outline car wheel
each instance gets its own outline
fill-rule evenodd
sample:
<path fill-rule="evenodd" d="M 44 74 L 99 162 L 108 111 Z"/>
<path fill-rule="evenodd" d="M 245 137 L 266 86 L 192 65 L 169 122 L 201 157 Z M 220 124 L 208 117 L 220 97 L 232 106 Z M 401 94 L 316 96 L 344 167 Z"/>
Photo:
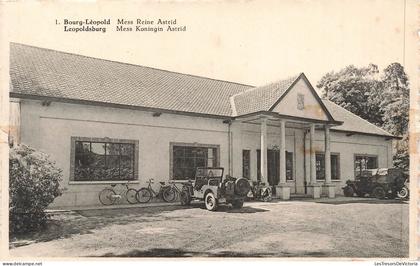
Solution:
<path fill-rule="evenodd" d="M 382 187 L 378 186 L 376 187 L 375 187 L 372 194 L 373 194 L 373 196 L 379 199 L 384 199 L 386 195 L 385 191 Z"/>
<path fill-rule="evenodd" d="M 180 194 L 180 199 L 181 205 L 185 206 L 190 205 L 191 201 L 191 197 L 188 191 L 186 190 L 182 190 Z"/>
<path fill-rule="evenodd" d="M 244 201 L 242 200 L 236 200 L 232 202 L 232 207 L 236 209 L 242 208 L 244 203 Z"/>
<path fill-rule="evenodd" d="M 205 205 L 207 209 L 207 210 L 211 211 L 215 211 L 217 208 L 217 201 L 213 193 L 211 192 L 209 192 L 205 197 Z"/>
<path fill-rule="evenodd" d="M 235 182 L 234 190 L 236 195 L 242 196 L 246 196 L 250 190 L 250 185 L 248 180 L 244 178 L 238 178 Z"/>
<path fill-rule="evenodd" d="M 365 195 L 365 193 L 360 191 L 356 191 L 356 195 L 359 197 L 364 197 Z"/>
<path fill-rule="evenodd" d="M 343 192 L 346 197 L 352 197 L 354 194 L 354 189 L 352 187 L 348 186 L 347 186 L 343 188 Z"/>
<path fill-rule="evenodd" d="M 405 186 L 403 187 L 402 188 L 402 189 L 397 192 L 397 196 L 401 199 L 403 199 L 408 198 L 409 192 L 408 188 Z"/>

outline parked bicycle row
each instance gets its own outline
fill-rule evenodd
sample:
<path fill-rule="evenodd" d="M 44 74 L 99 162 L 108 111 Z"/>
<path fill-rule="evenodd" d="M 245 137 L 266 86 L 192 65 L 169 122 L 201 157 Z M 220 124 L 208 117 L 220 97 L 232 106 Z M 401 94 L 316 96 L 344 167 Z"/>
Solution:
<path fill-rule="evenodd" d="M 180 191 L 175 182 L 170 182 L 167 184 L 164 182 L 159 182 L 160 186 L 156 191 L 152 186 L 154 180 L 150 178 L 147 182 L 148 186 L 137 189 L 130 187 L 130 182 L 119 184 L 113 184 L 109 187 L 102 190 L 99 194 L 99 201 L 104 205 L 111 205 L 123 202 L 124 198 L 130 204 L 142 203 L 146 203 L 150 202 L 152 198 L 156 198 L 164 200 L 166 202 L 174 202 L 179 197 Z"/>
<path fill-rule="evenodd" d="M 99 201 L 104 205 L 111 205 L 125 203 L 125 201 L 130 204 L 147 203 L 154 199 L 159 199 L 168 202 L 174 202 L 181 197 L 180 196 L 182 190 L 176 185 L 183 186 L 186 182 L 169 181 L 169 185 L 164 182 L 159 182 L 160 187 L 156 190 L 153 187 L 154 179 L 150 179 L 146 182 L 148 186 L 137 189 L 130 186 L 133 184 L 129 181 L 125 183 L 112 184 L 108 187 L 102 190 L 99 194 Z M 260 182 L 253 182 L 251 189 L 247 197 L 249 199 L 265 201 L 270 201 L 272 198 L 272 191 L 270 187 Z"/>

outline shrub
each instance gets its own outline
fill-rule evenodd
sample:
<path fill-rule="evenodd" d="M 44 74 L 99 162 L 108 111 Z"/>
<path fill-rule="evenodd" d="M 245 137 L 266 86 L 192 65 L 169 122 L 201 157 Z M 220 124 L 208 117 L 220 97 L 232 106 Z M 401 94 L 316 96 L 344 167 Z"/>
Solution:
<path fill-rule="evenodd" d="M 23 144 L 10 149 L 9 160 L 9 191 L 10 195 L 9 208 L 9 233 L 22 233 L 36 230 L 44 226 L 49 216 L 44 212 L 47 207 L 56 197 L 61 195 L 61 190 L 59 187 L 59 183 L 62 178 L 62 171 L 54 165 L 56 164 L 50 160 L 47 154 L 35 150 Z"/>
<path fill-rule="evenodd" d="M 393 159 L 394 163 L 394 167 L 402 169 L 405 171 L 409 171 L 409 137 L 408 133 L 404 135 L 402 140 L 399 140 L 394 143 L 394 154 Z"/>

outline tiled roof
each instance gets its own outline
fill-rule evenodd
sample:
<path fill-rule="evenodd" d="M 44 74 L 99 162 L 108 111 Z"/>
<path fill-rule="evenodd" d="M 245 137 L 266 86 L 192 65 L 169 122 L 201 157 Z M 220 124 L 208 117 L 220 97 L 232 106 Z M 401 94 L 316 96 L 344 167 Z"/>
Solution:
<path fill-rule="evenodd" d="M 43 96 L 57 98 L 123 105 L 220 116 L 232 116 L 261 111 L 268 111 L 299 76 L 296 76 L 260 87 L 255 87 L 247 85 L 174 72 L 136 65 L 94 58 L 20 44 L 12 43 L 10 47 L 10 74 L 13 95 Z M 333 129 L 340 130 L 386 136 L 393 136 L 385 131 L 339 106 L 327 100 L 323 100 L 324 104 L 335 120 L 345 122 Z"/>
<path fill-rule="evenodd" d="M 237 94 L 231 97 L 234 103 L 236 111 L 236 115 L 241 115 L 255 112 L 265 110 L 263 111 L 268 111 L 272 106 L 283 94 L 293 83 L 300 75 L 297 75 L 292 77 L 282 80 L 277 81 L 261 87 L 257 87 Z"/>
<path fill-rule="evenodd" d="M 20 44 L 12 43 L 10 49 L 10 74 L 14 93 L 82 100 L 170 110 L 224 116 L 232 116 L 229 96 L 253 88 L 252 86 L 190 75 L 173 72 L 135 65 L 93 58 Z"/>
<path fill-rule="evenodd" d="M 392 135 L 375 125 L 365 120 L 342 107 L 328 100 L 323 99 L 324 104 L 330 112 L 335 120 L 342 121 L 343 124 L 332 128 L 336 130 L 351 132 L 358 132 L 392 137 Z"/>

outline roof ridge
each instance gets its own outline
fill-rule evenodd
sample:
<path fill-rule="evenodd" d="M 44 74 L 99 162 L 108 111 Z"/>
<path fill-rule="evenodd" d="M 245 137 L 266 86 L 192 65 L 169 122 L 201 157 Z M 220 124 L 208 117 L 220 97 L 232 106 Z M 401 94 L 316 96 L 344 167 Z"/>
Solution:
<path fill-rule="evenodd" d="M 353 116 L 354 116 L 368 123 L 373 126 L 374 126 L 385 133 L 390 135 L 392 136 L 394 135 L 390 133 L 378 126 L 359 116 L 355 114 L 343 107 L 328 99 L 322 99 L 323 101 L 327 101 L 339 107 L 349 113 Z"/>
<path fill-rule="evenodd" d="M 231 97 L 233 97 L 233 98 L 240 95 L 250 91 L 255 91 L 253 90 L 260 88 L 256 86 L 253 87 L 244 91 L 240 92 L 237 93 L 232 95 Z"/>
<path fill-rule="evenodd" d="M 232 95 L 232 97 L 235 97 L 245 93 L 259 89 L 263 87 L 267 87 L 268 86 L 279 82 L 288 80 L 294 78 L 293 81 L 294 81 L 301 76 L 300 75 L 304 72 L 300 72 L 298 75 L 288 76 L 290 77 L 279 79 L 278 80 L 259 86 L 254 86 L 254 87 L 249 89 Z"/>
<path fill-rule="evenodd" d="M 237 116 L 237 112 L 236 105 L 234 100 L 234 96 L 233 95 L 229 97 L 230 107 L 231 105 L 232 116 Z"/>
<path fill-rule="evenodd" d="M 93 59 L 105 61 L 115 63 L 133 66 L 147 68 L 160 71 L 178 74 L 185 75 L 193 77 L 206 79 L 211 80 L 218 81 L 245 86 L 250 87 L 250 89 L 254 88 L 255 86 L 247 84 L 219 79 L 202 76 L 187 73 L 183 73 L 175 71 L 153 67 L 142 65 L 137 64 L 118 61 L 114 60 L 95 57 L 84 55 L 68 52 L 56 50 L 49 48 L 39 47 L 37 46 L 20 43 L 14 42 L 10 42 L 10 44 L 20 45 L 38 49 L 55 52 L 65 54 Z"/>
<path fill-rule="evenodd" d="M 303 72 L 300 72 L 298 75 L 289 77 L 289 78 L 282 80 L 277 81 L 276 83 L 278 83 L 281 81 L 287 81 L 291 83 L 287 86 L 287 87 L 282 93 L 278 99 L 270 106 L 269 110 L 272 111 L 282 100 L 286 95 L 294 86 L 298 81 L 304 74 Z M 275 83 L 271 83 L 265 86 L 270 86 Z M 278 88 L 278 86 L 276 89 L 277 92 Z"/>

